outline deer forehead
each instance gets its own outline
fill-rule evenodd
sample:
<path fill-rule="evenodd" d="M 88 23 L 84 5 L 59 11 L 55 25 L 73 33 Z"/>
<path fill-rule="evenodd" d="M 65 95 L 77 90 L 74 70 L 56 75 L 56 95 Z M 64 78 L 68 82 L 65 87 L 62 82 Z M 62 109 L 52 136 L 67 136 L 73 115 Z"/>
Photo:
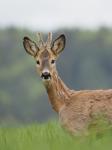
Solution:
<path fill-rule="evenodd" d="M 38 55 L 38 58 L 41 60 L 49 60 L 54 58 L 55 57 L 53 53 L 51 51 L 45 50 L 44 51 L 40 51 Z"/>

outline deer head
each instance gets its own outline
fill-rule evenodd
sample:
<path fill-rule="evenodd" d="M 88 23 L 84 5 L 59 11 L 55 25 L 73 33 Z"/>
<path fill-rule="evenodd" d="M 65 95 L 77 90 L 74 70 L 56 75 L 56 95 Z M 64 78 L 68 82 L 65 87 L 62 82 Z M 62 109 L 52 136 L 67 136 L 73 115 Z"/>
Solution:
<path fill-rule="evenodd" d="M 39 39 L 39 41 L 40 42 L 36 43 L 29 38 L 28 37 L 24 37 L 23 42 L 24 47 L 27 53 L 34 57 L 34 58 L 36 62 L 36 66 L 41 78 L 42 78 L 43 81 L 48 81 L 52 79 L 53 72 L 56 67 L 56 64 L 55 63 L 59 55 L 63 50 L 65 46 L 65 35 L 60 35 L 57 39 L 52 42 L 52 33 L 50 33 L 48 34 L 48 38 L 46 42 L 44 42 L 40 33 L 38 33 Z"/>

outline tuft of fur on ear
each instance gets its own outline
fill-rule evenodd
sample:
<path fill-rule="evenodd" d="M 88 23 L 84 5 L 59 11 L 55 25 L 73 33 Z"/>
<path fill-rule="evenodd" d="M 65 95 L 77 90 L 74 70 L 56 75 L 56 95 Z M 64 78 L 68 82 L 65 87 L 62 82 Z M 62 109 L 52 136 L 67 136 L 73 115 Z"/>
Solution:
<path fill-rule="evenodd" d="M 61 35 L 53 42 L 51 50 L 53 51 L 55 55 L 59 55 L 63 50 L 65 47 L 66 39 L 64 34 Z"/>
<path fill-rule="evenodd" d="M 31 56 L 35 56 L 39 50 L 39 49 L 35 42 L 30 39 L 31 38 L 25 37 L 24 37 L 23 41 L 23 45 L 27 53 L 31 55 Z"/>

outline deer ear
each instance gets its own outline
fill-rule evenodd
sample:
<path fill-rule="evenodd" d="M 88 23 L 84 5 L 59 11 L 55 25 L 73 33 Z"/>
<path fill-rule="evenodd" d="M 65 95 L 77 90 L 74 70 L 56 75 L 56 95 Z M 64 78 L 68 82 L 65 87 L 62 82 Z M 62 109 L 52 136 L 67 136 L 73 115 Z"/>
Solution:
<path fill-rule="evenodd" d="M 66 39 L 64 34 L 60 35 L 53 43 L 52 48 L 51 48 L 53 52 L 57 55 L 60 53 L 61 53 L 65 46 Z"/>
<path fill-rule="evenodd" d="M 24 37 L 23 41 L 23 45 L 27 53 L 31 55 L 31 56 L 35 56 L 39 50 L 39 49 L 34 41 L 30 40 L 28 37 Z"/>

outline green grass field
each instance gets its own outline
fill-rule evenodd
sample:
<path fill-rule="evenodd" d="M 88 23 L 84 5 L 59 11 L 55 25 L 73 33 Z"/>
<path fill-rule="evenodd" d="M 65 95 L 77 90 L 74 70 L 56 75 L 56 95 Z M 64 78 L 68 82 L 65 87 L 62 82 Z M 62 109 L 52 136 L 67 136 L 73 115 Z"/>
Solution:
<path fill-rule="evenodd" d="M 17 127 L 13 128 L 9 127 L 1 127 L 0 130 L 0 150 L 112 150 L 112 128 L 106 124 L 101 122 L 98 127 L 92 128 L 90 129 L 89 134 L 88 136 L 80 136 L 78 137 L 72 136 L 65 132 L 60 126 L 57 122 L 53 121 L 45 124 L 38 124 L 36 123 L 32 125 Z"/>

